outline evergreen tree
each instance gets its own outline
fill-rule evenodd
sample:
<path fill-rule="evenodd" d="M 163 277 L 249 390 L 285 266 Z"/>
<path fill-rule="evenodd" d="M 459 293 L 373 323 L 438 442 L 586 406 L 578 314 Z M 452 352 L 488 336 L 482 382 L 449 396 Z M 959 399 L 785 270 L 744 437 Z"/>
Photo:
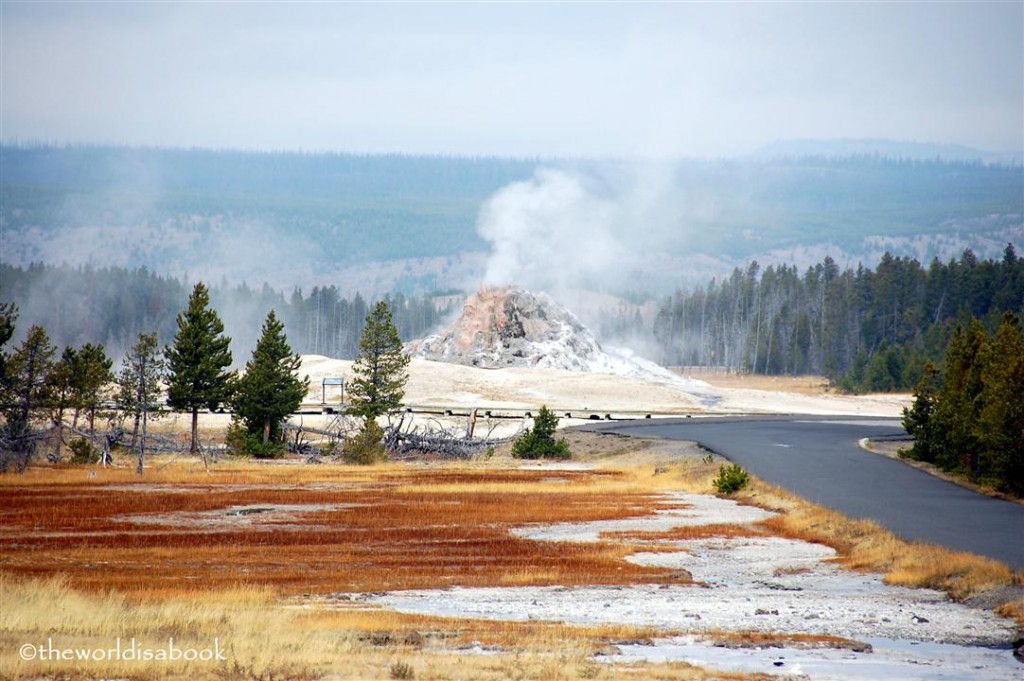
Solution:
<path fill-rule="evenodd" d="M 133 416 L 133 428 L 131 446 L 133 450 L 138 446 L 138 459 L 136 471 L 140 475 L 143 470 L 144 459 L 149 419 L 161 414 L 159 401 L 162 390 L 161 385 L 166 369 L 166 364 L 158 349 L 157 334 L 140 333 L 137 341 L 128 351 L 122 362 L 122 369 L 117 379 L 118 389 L 117 400 L 118 406 L 124 414 Z M 141 441 L 139 438 L 141 425 Z"/>
<path fill-rule="evenodd" d="M 63 442 L 64 415 L 66 410 L 74 406 L 74 373 L 78 359 L 76 350 L 72 347 L 66 347 L 63 352 L 61 358 L 54 366 L 49 379 L 51 393 L 50 404 L 52 420 L 58 432 L 55 449 L 51 457 L 52 461 L 59 462 L 63 456 L 61 450 Z"/>
<path fill-rule="evenodd" d="M 955 331 L 947 352 L 942 377 L 942 386 L 939 392 L 935 413 L 937 436 L 940 443 L 937 462 L 944 469 L 969 473 L 975 480 L 980 475 L 980 448 L 974 428 L 980 406 L 979 397 L 982 391 L 981 370 L 981 356 L 989 337 L 978 321 L 974 320 L 966 332 L 959 328 Z"/>
<path fill-rule="evenodd" d="M 361 465 L 371 465 L 386 460 L 387 454 L 383 442 L 384 432 L 375 419 L 367 418 L 356 436 L 347 440 L 343 450 L 343 457 L 346 462 Z"/>
<path fill-rule="evenodd" d="M 794 268 L 770 266 L 761 272 L 754 262 L 745 270 L 737 267 L 729 278 L 686 293 L 679 291 L 660 306 L 649 332 L 660 347 L 663 364 L 712 365 L 761 373 L 823 373 L 847 391 L 911 389 L 921 378 L 925 362 L 941 363 L 958 316 L 966 325 L 973 316 L 982 320 L 987 331 L 994 331 L 1004 310 L 1024 314 L 1024 262 L 1009 243 L 1001 260 L 980 261 L 970 250 L 946 264 L 935 259 L 927 270 L 914 259 L 885 254 L 873 272 L 862 265 L 842 272 L 830 257 L 810 268 L 801 279 Z"/>
<path fill-rule="evenodd" d="M 1017 316 L 1007 313 L 994 338 L 987 346 L 981 359 L 981 379 L 983 387 L 979 413 L 973 429 L 980 448 L 980 470 L 983 477 L 993 482 L 997 489 L 1024 497 L 1024 337 Z"/>
<path fill-rule="evenodd" d="M 908 455 L 924 461 L 932 461 L 944 470 L 968 474 L 975 480 L 1012 494 L 1024 497 L 1024 332 L 1016 315 L 1008 312 L 994 337 L 990 337 L 975 319 L 967 332 L 959 325 L 950 340 L 940 381 L 933 364 L 926 363 L 922 378 L 914 392 L 915 399 L 911 408 L 904 410 L 904 426 L 916 440 Z"/>
<path fill-rule="evenodd" d="M 0 303 L 0 409 L 6 404 L 6 392 L 7 380 L 6 361 L 7 355 L 3 348 L 10 340 L 13 335 L 17 316 L 17 307 L 12 303 Z"/>
<path fill-rule="evenodd" d="M 913 392 L 914 398 L 912 405 L 903 410 L 903 427 L 914 439 L 914 444 L 906 453 L 909 457 L 926 462 L 934 462 L 938 451 L 941 446 L 936 433 L 936 423 L 934 419 L 938 393 L 938 381 L 939 373 L 934 364 L 928 362 L 925 366 L 923 375 Z"/>
<path fill-rule="evenodd" d="M 894 390 L 901 384 L 904 367 L 901 353 L 898 346 L 890 346 L 887 341 L 883 341 L 881 345 L 871 358 L 864 370 L 864 377 L 861 383 L 862 387 L 871 392 L 890 392 Z"/>
<path fill-rule="evenodd" d="M 8 354 L 5 347 L 12 337 L 14 333 L 17 316 L 17 307 L 12 303 L 0 303 L 0 414 L 6 415 L 13 399 L 7 366 Z M 0 446 L 7 442 L 10 431 L 10 424 L 6 422 L 0 425 Z"/>
<path fill-rule="evenodd" d="M 261 436 L 263 445 L 281 441 L 283 435 L 281 425 L 286 417 L 297 410 L 306 394 L 309 384 L 308 376 L 301 380 L 296 374 L 302 364 L 299 356 L 293 354 L 284 332 L 284 327 L 272 309 L 262 327 L 262 334 L 252 354 L 252 359 L 247 363 L 244 376 L 236 382 L 232 405 L 236 414 L 241 417 L 249 434 Z"/>
<path fill-rule="evenodd" d="M 223 335 L 224 327 L 217 313 L 209 305 L 209 292 L 204 284 L 197 283 L 190 297 L 187 309 L 176 317 L 178 329 L 172 346 L 165 351 L 168 369 L 168 405 L 172 408 L 190 412 L 192 418 L 190 452 L 194 455 L 198 449 L 198 413 L 201 407 L 214 411 L 230 397 L 230 374 L 226 370 L 231 363 L 230 338 Z"/>
<path fill-rule="evenodd" d="M 18 470 L 23 471 L 28 465 L 34 444 L 31 434 L 31 422 L 37 411 L 49 406 L 52 387 L 50 381 L 54 363 L 53 359 L 56 351 L 45 330 L 40 326 L 36 325 L 31 327 L 25 340 L 9 357 L 6 366 L 9 397 L 4 410 L 6 427 L 3 450 L 0 454 L 0 471 L 6 471 L 9 464 L 8 455 L 12 457 Z"/>
<path fill-rule="evenodd" d="M 568 443 L 564 438 L 556 440 L 554 436 L 559 419 L 546 407 L 542 405 L 532 428 L 527 430 L 514 441 L 512 449 L 512 456 L 516 458 L 529 459 L 549 458 L 560 459 L 568 459 L 571 455 Z"/>
<path fill-rule="evenodd" d="M 75 417 L 76 421 L 80 409 L 88 414 L 90 433 L 94 432 L 95 415 L 104 397 L 104 388 L 115 379 L 111 371 L 113 361 L 108 357 L 102 344 L 85 343 L 75 354 L 72 364 L 72 404 L 76 411 Z"/>
<path fill-rule="evenodd" d="M 387 302 L 379 301 L 367 316 L 360 344 L 359 354 L 353 366 L 355 377 L 350 384 L 351 405 L 348 412 L 369 420 L 399 409 L 404 396 L 404 388 L 408 378 L 409 357 L 405 354 Z"/>

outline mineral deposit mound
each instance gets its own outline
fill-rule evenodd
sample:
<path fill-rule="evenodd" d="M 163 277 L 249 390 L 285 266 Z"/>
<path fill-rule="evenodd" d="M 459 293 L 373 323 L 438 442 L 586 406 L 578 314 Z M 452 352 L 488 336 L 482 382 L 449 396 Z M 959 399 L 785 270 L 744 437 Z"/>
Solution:
<path fill-rule="evenodd" d="M 411 344 L 412 355 L 431 360 L 484 368 L 529 367 L 638 376 L 649 378 L 672 378 L 668 372 L 653 364 L 614 350 L 605 351 L 592 334 L 572 313 L 545 294 L 531 292 L 515 287 L 485 287 L 468 298 L 460 315 L 451 325 L 439 333 Z"/>

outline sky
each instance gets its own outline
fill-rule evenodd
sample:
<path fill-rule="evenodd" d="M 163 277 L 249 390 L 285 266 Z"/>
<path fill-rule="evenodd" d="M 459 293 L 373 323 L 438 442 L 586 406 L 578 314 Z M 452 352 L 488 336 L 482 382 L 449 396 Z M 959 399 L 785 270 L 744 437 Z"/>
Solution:
<path fill-rule="evenodd" d="M 876 138 L 969 146 L 997 153 L 1024 150 L 1024 2 L 914 3 L 288 3 L 263 2 L 121 3 L 0 2 L 0 6 L 0 137 L 6 142 L 84 143 L 370 153 L 534 156 L 736 156 L 781 140 Z"/>

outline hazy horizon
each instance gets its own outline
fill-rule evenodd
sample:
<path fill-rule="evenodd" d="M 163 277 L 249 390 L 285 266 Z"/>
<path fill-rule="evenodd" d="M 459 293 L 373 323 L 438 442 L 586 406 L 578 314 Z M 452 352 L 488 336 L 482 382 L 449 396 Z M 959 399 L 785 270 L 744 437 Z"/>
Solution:
<path fill-rule="evenodd" d="M 312 150 L 300 148 L 221 147 L 174 144 L 129 143 L 38 139 L 0 139 L 0 146 L 16 149 L 108 149 L 147 152 L 186 152 L 292 156 L 430 158 L 458 160 L 497 160 L 536 163 L 540 167 L 547 163 L 571 162 L 624 162 L 713 163 L 794 157 L 818 157 L 837 158 L 875 155 L 895 160 L 908 159 L 948 162 L 968 161 L 976 159 L 989 163 L 1018 166 L 1024 162 L 1024 150 L 987 149 L 954 143 L 933 143 L 902 139 L 874 138 L 797 138 L 776 140 L 740 154 L 715 156 L 653 155 L 542 155 L 487 153 L 372 151 L 355 152 L 343 149 Z"/>

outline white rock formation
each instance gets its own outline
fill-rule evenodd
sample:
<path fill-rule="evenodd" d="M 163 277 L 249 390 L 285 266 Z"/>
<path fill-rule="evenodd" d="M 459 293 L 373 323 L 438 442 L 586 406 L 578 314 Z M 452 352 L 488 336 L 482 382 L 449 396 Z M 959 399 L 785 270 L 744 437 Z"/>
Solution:
<path fill-rule="evenodd" d="M 570 312 L 543 293 L 534 294 L 514 287 L 485 287 L 468 298 L 458 319 L 442 332 L 416 342 L 412 348 L 414 355 L 427 359 L 484 368 L 502 368 L 514 366 L 563 369 L 575 371 L 591 371 L 594 364 L 601 365 L 605 354 L 591 332 Z"/>
<path fill-rule="evenodd" d="M 544 293 L 533 293 L 517 287 L 484 287 L 468 298 L 460 315 L 451 325 L 441 332 L 410 344 L 408 348 L 414 357 L 481 368 L 527 367 L 618 375 L 705 388 L 697 382 L 684 380 L 652 362 L 634 356 L 630 351 L 601 347 L 591 331 L 568 310 Z"/>

